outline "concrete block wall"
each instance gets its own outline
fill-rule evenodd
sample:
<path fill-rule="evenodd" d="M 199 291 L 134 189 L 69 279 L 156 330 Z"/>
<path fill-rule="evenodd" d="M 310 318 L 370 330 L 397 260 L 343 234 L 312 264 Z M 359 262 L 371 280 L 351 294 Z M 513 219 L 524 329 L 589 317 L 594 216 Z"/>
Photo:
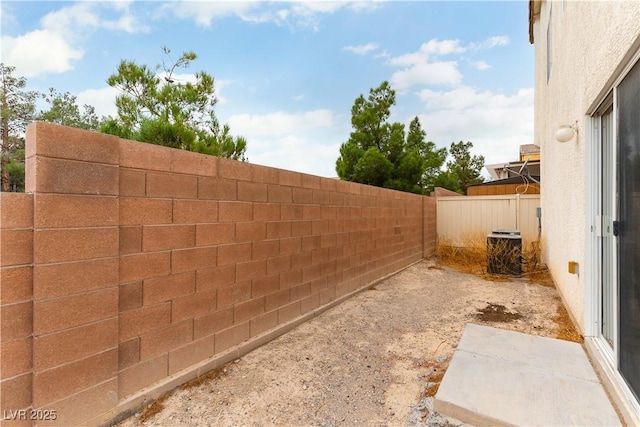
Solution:
<path fill-rule="evenodd" d="M 56 411 L 56 421 L 27 420 L 27 424 L 68 425 L 84 423 L 99 424 L 143 404 L 145 400 L 239 356 L 380 279 L 432 253 L 435 248 L 435 201 L 431 198 L 192 153 L 39 122 L 29 127 L 27 136 L 27 194 L 2 194 L 2 361 L 2 411 L 27 407 Z"/>

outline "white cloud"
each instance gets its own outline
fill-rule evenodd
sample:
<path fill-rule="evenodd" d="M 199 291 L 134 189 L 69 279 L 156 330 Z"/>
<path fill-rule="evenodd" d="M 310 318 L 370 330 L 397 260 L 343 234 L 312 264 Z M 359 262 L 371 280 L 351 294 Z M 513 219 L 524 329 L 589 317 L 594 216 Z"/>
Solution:
<path fill-rule="evenodd" d="M 343 50 L 349 51 L 355 54 L 359 55 L 363 55 L 367 54 L 367 53 L 378 49 L 378 44 L 374 43 L 366 43 L 368 44 L 352 46 L 347 46 L 343 47 Z"/>
<path fill-rule="evenodd" d="M 494 36 L 486 40 L 483 44 L 486 48 L 492 48 L 498 46 L 503 46 L 507 45 L 511 42 L 510 41 L 509 37 L 505 36 Z"/>
<path fill-rule="evenodd" d="M 244 2 L 238 1 L 231 2 L 183 0 L 179 2 L 172 2 L 162 7 L 181 19 L 193 19 L 196 24 L 203 27 L 209 27 L 214 20 L 234 16 L 243 21 L 254 23 L 272 23 L 279 26 L 284 26 L 292 28 L 307 28 L 317 31 L 319 26 L 319 17 L 324 14 L 332 14 L 346 7 L 359 12 L 366 12 L 374 10 L 380 6 L 381 2 L 347 1 L 288 1 L 280 2 L 248 1 Z"/>
<path fill-rule="evenodd" d="M 304 95 L 300 94 L 302 95 L 297 95 L 292 97 L 292 100 L 298 102 L 303 100 L 304 99 Z"/>
<path fill-rule="evenodd" d="M 450 61 L 448 62 L 436 62 L 430 63 L 428 62 L 417 64 L 403 70 L 394 72 L 391 78 L 391 85 L 396 89 L 401 90 L 409 88 L 416 85 L 435 85 L 439 84 L 452 85 L 458 84 L 462 79 L 462 75 L 458 70 L 456 61 Z"/>
<path fill-rule="evenodd" d="M 473 152 L 484 156 L 487 164 L 504 162 L 517 159 L 519 145 L 532 143 L 533 133 L 533 88 L 522 89 L 512 95 L 496 93 L 489 90 L 479 91 L 473 88 L 463 86 L 449 91 L 434 91 L 427 89 L 420 91 L 420 99 L 425 102 L 426 112 L 419 115 L 423 127 L 427 132 L 427 138 L 434 141 L 440 146 L 446 146 L 455 141 L 471 141 L 474 145 Z"/>
<path fill-rule="evenodd" d="M 344 123 L 330 110 L 323 109 L 296 113 L 276 112 L 263 115 L 240 114 L 231 116 L 226 122 L 230 125 L 231 130 L 234 135 L 241 135 L 248 139 L 247 157 L 253 163 L 331 177 L 336 176 L 335 169 L 335 162 L 339 154 L 339 147 L 345 137 L 349 132 L 349 123 Z"/>
<path fill-rule="evenodd" d="M 491 65 L 488 64 L 484 61 L 472 61 L 471 64 L 473 66 L 477 69 L 480 70 L 486 70 L 492 68 Z"/>
<path fill-rule="evenodd" d="M 395 66 L 412 65 L 422 64 L 428 61 L 431 56 L 442 56 L 452 54 L 457 54 L 465 52 L 467 48 L 460 46 L 459 40 L 442 40 L 432 39 L 427 42 L 423 43 L 416 52 L 405 54 L 389 59 L 388 63 Z"/>
<path fill-rule="evenodd" d="M 229 118 L 229 124 L 235 132 L 249 137 L 280 136 L 318 128 L 330 128 L 334 120 L 334 116 L 332 110 L 322 109 L 295 114 L 281 112 L 277 112 L 264 115 L 256 115 L 246 114 L 234 115 Z"/>
<path fill-rule="evenodd" d="M 100 28 L 116 31 L 125 31 L 131 33 L 146 31 L 146 27 L 130 12 L 127 2 L 100 3 L 96 2 L 80 2 L 49 13 L 41 18 L 39 28 L 18 36 L 3 36 L 1 53 L 4 62 L 15 66 L 22 76 L 33 77 L 48 73 L 59 73 L 67 71 L 73 68 L 73 63 L 83 57 L 84 53 L 82 45 L 92 32 Z M 116 19 L 106 19 L 101 16 L 110 14 L 115 11 Z"/>
<path fill-rule="evenodd" d="M 67 71 L 73 68 L 72 61 L 80 59 L 83 55 L 83 51 L 70 45 L 61 35 L 49 30 L 36 30 L 17 37 L 3 36 L 1 54 L 3 62 L 16 67 L 17 73 L 25 77 L 32 77 L 50 72 L 59 73 Z"/>
<path fill-rule="evenodd" d="M 117 110 L 115 104 L 116 96 L 120 93 L 117 89 L 110 87 L 105 87 L 98 89 L 89 89 L 82 91 L 77 94 L 77 102 L 80 106 L 86 104 L 94 107 L 98 117 L 107 116 L 117 116 Z"/>

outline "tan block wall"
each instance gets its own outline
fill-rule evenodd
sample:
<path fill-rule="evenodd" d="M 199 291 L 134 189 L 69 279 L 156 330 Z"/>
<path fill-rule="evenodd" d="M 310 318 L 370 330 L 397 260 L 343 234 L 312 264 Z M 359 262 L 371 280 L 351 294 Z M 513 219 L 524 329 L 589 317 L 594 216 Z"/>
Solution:
<path fill-rule="evenodd" d="M 2 357 L 2 411 L 28 407 L 57 410 L 56 424 L 100 423 L 142 404 L 145 398 L 177 385 L 262 344 L 372 283 L 432 254 L 435 247 L 435 199 L 119 139 L 115 137 L 36 122 L 27 130 L 27 190 L 33 195 L 2 194 Z"/>

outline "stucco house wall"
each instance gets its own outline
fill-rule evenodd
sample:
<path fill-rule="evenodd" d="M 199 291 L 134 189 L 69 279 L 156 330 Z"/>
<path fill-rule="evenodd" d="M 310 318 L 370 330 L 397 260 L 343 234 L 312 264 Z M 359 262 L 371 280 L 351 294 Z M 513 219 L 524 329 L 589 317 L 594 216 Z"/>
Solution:
<path fill-rule="evenodd" d="M 534 142 L 541 147 L 542 173 L 546 180 L 541 196 L 545 260 L 572 316 L 581 330 L 585 331 L 585 308 L 587 289 L 585 269 L 590 268 L 585 255 L 587 220 L 587 196 L 586 179 L 587 169 L 586 146 L 589 142 L 587 136 L 587 114 L 604 95 L 618 67 L 640 37 L 640 1 L 599 2 L 557 1 L 536 1 L 540 16 L 534 16 L 532 28 L 535 54 L 535 111 Z M 558 143 L 553 136 L 560 125 L 569 125 L 577 122 L 578 136 L 566 143 Z M 569 274 L 568 261 L 578 262 L 578 274 Z"/>

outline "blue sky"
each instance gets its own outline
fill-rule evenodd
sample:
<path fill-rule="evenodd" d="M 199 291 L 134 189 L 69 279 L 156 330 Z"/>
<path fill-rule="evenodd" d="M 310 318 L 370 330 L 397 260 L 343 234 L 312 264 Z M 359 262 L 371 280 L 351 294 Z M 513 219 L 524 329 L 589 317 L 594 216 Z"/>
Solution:
<path fill-rule="evenodd" d="M 250 162 L 324 176 L 336 176 L 335 165 L 341 143 L 349 139 L 351 108 L 356 97 L 387 80 L 397 92 L 391 120 L 407 124 L 417 115 L 427 135 L 439 148 L 461 140 L 474 142 L 474 154 L 483 154 L 488 164 L 517 160 L 519 145 L 533 142 L 533 49 L 528 40 L 528 2 L 524 0 L 489 2 L 480 1 L 254 2 L 182 1 L 55 2 L 11 1 L 2 1 L 1 61 L 17 67 L 16 75 L 27 77 L 29 88 L 44 91 L 51 87 L 75 94 L 80 102 L 94 105 L 99 115 L 115 115 L 115 92 L 105 83 L 122 58 L 153 66 L 163 59 L 161 47 L 168 46 L 176 57 L 186 50 L 194 50 L 199 58 L 177 78 L 187 80 L 198 70 L 214 75 L 219 102 L 215 110 L 220 121 L 230 125 L 232 134 L 245 136 L 248 141 L 247 155 Z"/>

